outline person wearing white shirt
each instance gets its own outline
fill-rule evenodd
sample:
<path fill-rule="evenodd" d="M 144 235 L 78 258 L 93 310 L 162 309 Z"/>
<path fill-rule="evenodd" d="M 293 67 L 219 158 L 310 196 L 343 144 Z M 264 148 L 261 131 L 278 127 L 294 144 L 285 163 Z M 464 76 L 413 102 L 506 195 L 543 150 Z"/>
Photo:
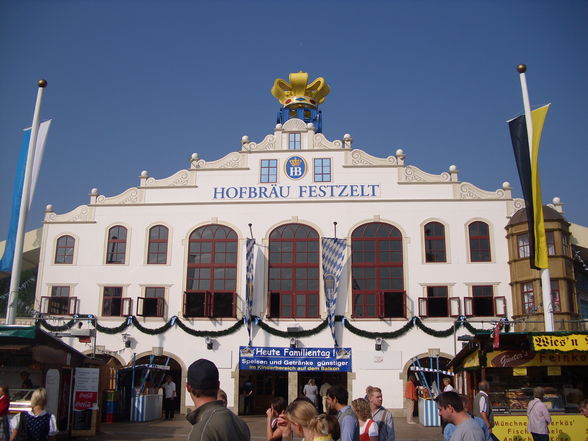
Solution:
<path fill-rule="evenodd" d="M 455 391 L 454 390 L 454 389 L 450 382 L 450 378 L 449 377 L 445 377 L 444 379 L 443 377 L 443 386 L 444 384 L 443 392 Z"/>
<path fill-rule="evenodd" d="M 162 387 L 164 393 L 163 400 L 163 404 L 164 416 L 165 420 L 172 420 L 174 417 L 174 401 L 176 397 L 176 384 L 172 380 L 170 375 L 166 375 L 165 380 L 161 387 Z"/>

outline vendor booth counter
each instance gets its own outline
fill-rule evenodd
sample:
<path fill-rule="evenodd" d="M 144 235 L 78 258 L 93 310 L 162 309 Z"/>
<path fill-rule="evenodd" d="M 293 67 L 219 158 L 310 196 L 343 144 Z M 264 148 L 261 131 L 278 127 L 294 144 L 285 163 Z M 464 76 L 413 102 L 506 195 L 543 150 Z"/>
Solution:
<path fill-rule="evenodd" d="M 473 398 L 479 380 L 487 380 L 490 384 L 489 395 L 495 416 L 495 427 L 493 432 L 500 440 L 532 440 L 531 435 L 527 433 L 527 405 L 533 398 L 533 389 L 540 385 L 545 391 L 544 402 L 551 415 L 550 438 L 554 440 L 584 441 L 588 439 L 588 419 L 579 413 L 579 403 L 588 396 L 588 332 L 512 333 L 501 333 L 498 346 L 493 348 L 492 342 L 493 338 L 489 333 L 479 334 L 458 354 L 450 364 L 466 388 L 466 393 Z"/>

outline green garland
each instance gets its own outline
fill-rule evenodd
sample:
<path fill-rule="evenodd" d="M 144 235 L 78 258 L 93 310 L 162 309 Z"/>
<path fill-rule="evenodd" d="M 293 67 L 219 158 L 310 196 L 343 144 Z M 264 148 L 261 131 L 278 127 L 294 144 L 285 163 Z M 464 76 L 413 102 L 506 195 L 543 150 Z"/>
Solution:
<path fill-rule="evenodd" d="M 364 331 L 352 325 L 349 320 L 345 319 L 343 321 L 344 326 L 351 332 L 356 335 L 367 338 L 374 339 L 378 337 L 388 339 L 394 339 L 404 335 L 414 327 L 414 320 L 412 319 L 407 322 L 404 326 L 399 329 L 395 331 L 383 332 L 372 332 Z"/>
<path fill-rule="evenodd" d="M 49 324 L 46 320 L 41 320 L 37 323 L 39 323 L 46 329 L 52 332 L 62 332 L 71 329 L 75 323 L 73 319 L 68 322 L 62 325 L 53 325 Z"/>
<path fill-rule="evenodd" d="M 180 319 L 176 317 L 175 323 L 184 331 L 189 334 L 193 336 L 200 337 L 208 337 L 206 336 L 214 337 L 218 337 L 228 335 L 236 332 L 243 324 L 245 320 L 241 319 L 232 326 L 224 330 L 214 331 L 201 331 L 195 330 L 186 326 Z"/>
<path fill-rule="evenodd" d="M 308 330 L 292 331 L 282 331 L 278 329 L 270 327 L 266 324 L 258 317 L 253 318 L 255 324 L 256 324 L 262 329 L 272 335 L 282 337 L 306 337 L 314 335 L 320 332 L 328 326 L 328 320 L 326 319 L 320 324 L 314 328 Z"/>
<path fill-rule="evenodd" d="M 163 333 L 170 329 L 172 325 L 172 319 L 162 326 L 158 328 L 153 329 L 142 326 L 135 316 L 132 316 L 131 319 L 132 324 L 141 332 L 150 335 L 155 335 Z"/>
<path fill-rule="evenodd" d="M 400 328 L 394 331 L 382 332 L 369 332 L 356 327 L 344 316 L 339 315 L 335 317 L 335 322 L 343 322 L 344 327 L 352 333 L 358 336 L 371 339 L 379 338 L 390 339 L 396 339 L 406 334 L 415 327 L 434 337 L 441 338 L 449 337 L 457 332 L 459 328 L 463 327 L 472 334 L 488 333 L 492 331 L 474 328 L 463 315 L 446 330 L 436 330 L 425 325 L 419 317 L 412 317 Z M 135 316 L 128 316 L 126 320 L 119 325 L 111 328 L 100 325 L 95 318 L 92 323 L 98 332 L 112 335 L 120 333 L 132 325 L 140 332 L 150 335 L 156 335 L 164 333 L 175 325 L 190 335 L 198 337 L 219 337 L 235 333 L 244 323 L 243 317 L 227 329 L 215 331 L 205 330 L 207 331 L 196 330 L 189 327 L 176 316 L 173 317 L 161 327 L 151 328 L 143 326 Z M 285 331 L 269 326 L 260 317 L 252 316 L 253 323 L 269 334 L 285 338 L 292 337 L 299 338 L 312 336 L 318 334 L 328 326 L 328 319 L 324 320 L 316 327 L 307 330 L 291 331 Z M 37 324 L 52 332 L 62 332 L 71 329 L 76 323 L 75 318 L 64 324 L 58 326 L 49 324 L 45 319 L 38 319 Z"/>
<path fill-rule="evenodd" d="M 454 334 L 458 329 L 461 325 L 461 321 L 456 321 L 451 327 L 445 330 L 441 330 L 441 331 L 430 328 L 425 325 L 419 317 L 415 317 L 414 321 L 415 321 L 416 326 L 426 333 L 430 335 L 435 337 L 442 338 L 448 337 Z"/>

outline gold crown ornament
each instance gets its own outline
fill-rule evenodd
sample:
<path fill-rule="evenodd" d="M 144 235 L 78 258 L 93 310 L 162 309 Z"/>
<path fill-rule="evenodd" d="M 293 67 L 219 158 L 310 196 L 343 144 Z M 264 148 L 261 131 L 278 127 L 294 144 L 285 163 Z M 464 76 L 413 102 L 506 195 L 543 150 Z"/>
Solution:
<path fill-rule="evenodd" d="M 298 158 L 299 157 L 295 157 L 288 160 L 288 162 L 293 166 L 298 166 L 302 163 L 302 159 Z"/>
<path fill-rule="evenodd" d="M 308 73 L 301 72 L 289 74 L 289 83 L 284 80 L 279 78 L 275 80 L 271 92 L 274 97 L 277 98 L 284 107 L 294 107 L 309 106 L 316 107 L 324 102 L 325 98 L 329 93 L 330 89 L 324 78 L 320 77 L 316 79 L 310 84 L 308 84 Z"/>

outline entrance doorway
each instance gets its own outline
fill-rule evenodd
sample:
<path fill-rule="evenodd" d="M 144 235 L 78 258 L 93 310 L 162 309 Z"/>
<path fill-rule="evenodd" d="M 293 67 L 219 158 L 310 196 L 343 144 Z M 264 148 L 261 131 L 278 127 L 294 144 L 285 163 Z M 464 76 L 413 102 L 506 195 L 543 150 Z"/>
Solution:
<path fill-rule="evenodd" d="M 447 371 L 447 366 L 451 359 L 442 356 L 438 357 L 438 368 L 437 365 L 437 358 L 435 357 L 422 356 L 418 358 L 420 363 L 421 367 L 431 371 L 423 371 L 417 372 L 411 369 L 411 365 L 408 370 L 408 375 L 415 374 L 419 385 L 424 386 L 423 382 L 423 378 L 425 379 L 430 389 L 435 393 L 439 391 L 442 392 L 443 386 L 442 382 L 444 377 L 450 377 L 451 383 L 455 386 L 453 383 L 453 377 L 436 371 Z"/>
<path fill-rule="evenodd" d="M 156 390 L 162 385 L 165 380 L 165 375 L 170 375 L 176 386 L 176 398 L 174 401 L 174 412 L 180 412 L 180 401 L 179 397 L 181 397 L 182 373 L 181 366 L 177 361 L 170 357 L 164 356 L 154 356 L 152 363 L 156 365 L 168 365 L 171 369 L 168 371 L 154 371 L 150 373 L 146 380 L 149 384 L 150 387 Z M 150 356 L 145 356 L 136 359 L 136 365 L 149 364 L 150 360 Z M 128 365 L 132 367 L 132 362 Z M 136 382 L 141 380 L 136 378 Z"/>
<path fill-rule="evenodd" d="M 332 385 L 330 386 L 339 385 L 347 389 L 347 373 L 343 372 L 298 372 L 298 396 L 303 398 L 304 394 L 303 392 L 304 386 L 308 383 L 310 379 L 314 379 L 319 392 L 320 393 L 322 385 Z M 318 407 L 319 413 L 326 412 L 326 409 L 323 408 L 323 403 L 322 396 L 319 396 L 319 400 Z M 323 392 L 325 392 L 325 388 L 323 388 Z"/>
<path fill-rule="evenodd" d="M 246 382 L 250 381 L 253 388 L 253 392 L 250 399 L 251 405 L 251 410 L 247 409 L 248 413 L 256 415 L 265 414 L 266 410 L 270 407 L 272 399 L 278 396 L 288 399 L 288 373 L 280 371 L 253 371 L 243 370 L 239 372 L 239 414 L 244 416 L 246 408 L 245 395 L 245 391 L 248 387 L 244 387 Z"/>

